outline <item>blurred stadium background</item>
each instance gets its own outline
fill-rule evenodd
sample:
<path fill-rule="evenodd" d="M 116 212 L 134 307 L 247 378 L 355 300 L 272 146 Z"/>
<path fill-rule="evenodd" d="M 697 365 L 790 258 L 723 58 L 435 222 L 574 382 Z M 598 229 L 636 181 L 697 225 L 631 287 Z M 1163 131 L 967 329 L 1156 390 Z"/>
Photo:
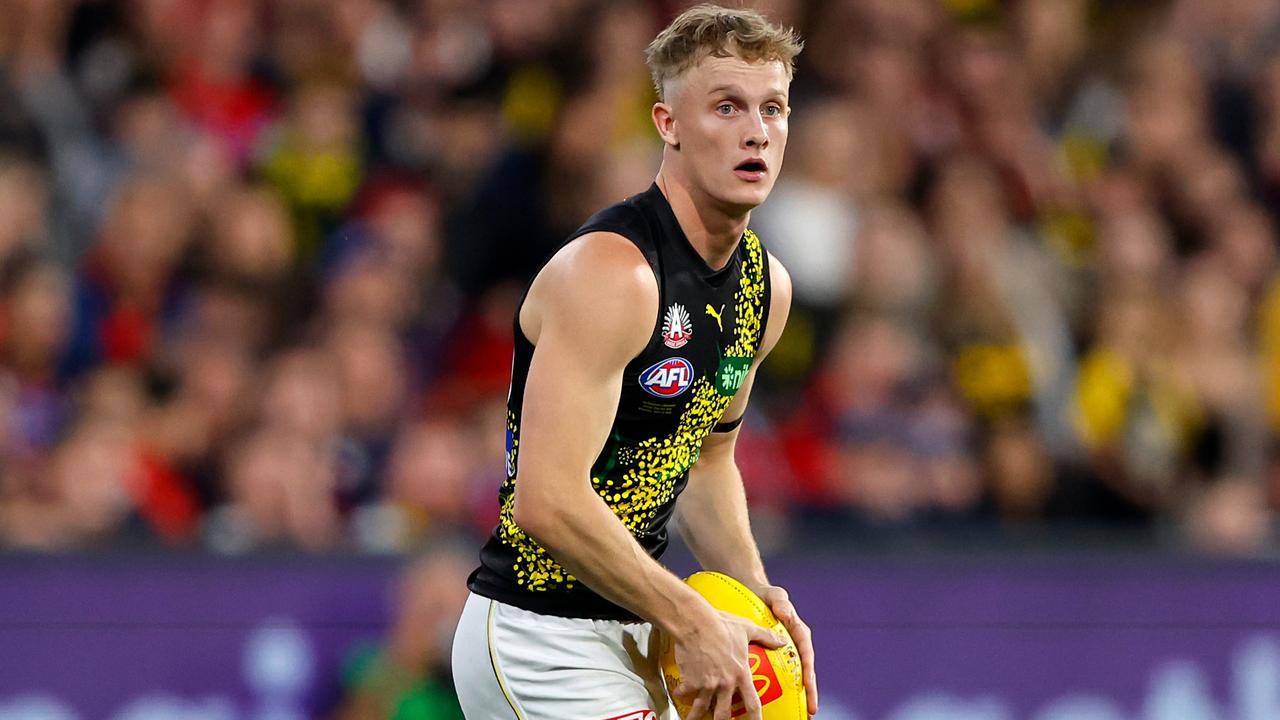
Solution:
<path fill-rule="evenodd" d="M 452 719 L 446 648 L 477 545 L 496 518 L 514 302 L 537 264 L 592 211 L 648 186 L 658 162 L 642 48 L 682 3 L 611 0 L 0 0 L 0 718 L 7 720 Z M 798 307 L 754 394 L 740 455 L 758 533 L 776 580 L 789 586 L 815 627 L 827 720 L 1273 720 L 1280 717 L 1280 586 L 1275 512 L 1280 508 L 1280 1 L 1264 0 L 775 0 L 753 4 L 807 37 L 793 91 L 787 171 L 752 223 L 794 276 Z"/>

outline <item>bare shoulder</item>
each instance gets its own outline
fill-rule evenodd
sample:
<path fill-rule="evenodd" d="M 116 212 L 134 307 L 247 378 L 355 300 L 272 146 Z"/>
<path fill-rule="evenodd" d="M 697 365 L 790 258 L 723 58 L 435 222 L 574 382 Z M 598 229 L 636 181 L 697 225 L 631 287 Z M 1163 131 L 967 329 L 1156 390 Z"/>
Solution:
<path fill-rule="evenodd" d="M 766 253 L 768 258 L 771 286 L 771 295 L 775 304 L 779 298 L 783 300 L 789 306 L 792 294 L 792 282 L 788 271 L 778 258 L 771 253 Z"/>
<path fill-rule="evenodd" d="M 772 349 L 780 337 L 785 327 L 789 314 L 792 298 L 792 280 L 784 265 L 770 252 L 768 256 L 770 279 L 770 299 L 769 316 L 763 341 L 763 348 L 765 353 Z"/>
<path fill-rule="evenodd" d="M 657 316 L 659 296 L 656 278 L 644 255 L 630 240 L 615 233 L 595 232 L 577 238 L 560 249 L 535 278 L 520 314 L 521 328 L 536 346 L 546 330 L 551 329 L 595 347 L 610 347 L 633 356 L 641 351 L 647 343 Z"/>

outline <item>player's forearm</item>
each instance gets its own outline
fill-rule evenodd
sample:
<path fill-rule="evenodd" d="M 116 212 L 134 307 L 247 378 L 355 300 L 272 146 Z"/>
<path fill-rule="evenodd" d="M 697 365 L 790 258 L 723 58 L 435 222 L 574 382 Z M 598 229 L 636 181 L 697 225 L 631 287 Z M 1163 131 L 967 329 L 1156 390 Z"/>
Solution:
<path fill-rule="evenodd" d="M 580 502 L 566 502 L 529 507 L 516 520 L 530 536 L 550 552 L 563 567 L 592 590 L 670 633 L 680 635 L 691 633 L 708 619 L 713 610 L 701 597 L 649 556 L 618 519 L 594 493 L 585 492 Z"/>
<path fill-rule="evenodd" d="M 758 548 L 750 528 L 747 503 L 740 472 L 732 459 L 696 465 L 690 481 L 679 502 L 680 530 L 685 541 L 703 568 L 722 572 L 750 585 L 762 585 L 768 582 Z"/>

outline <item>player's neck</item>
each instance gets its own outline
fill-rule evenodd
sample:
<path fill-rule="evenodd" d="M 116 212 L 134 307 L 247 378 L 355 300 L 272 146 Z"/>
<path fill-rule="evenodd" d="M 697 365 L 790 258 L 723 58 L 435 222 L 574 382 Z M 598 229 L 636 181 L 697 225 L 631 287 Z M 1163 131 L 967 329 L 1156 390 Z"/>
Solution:
<path fill-rule="evenodd" d="M 656 183 L 670 205 L 679 224 L 690 243 L 712 269 L 722 268 L 729 262 L 748 224 L 750 212 L 736 214 L 719 207 L 709 198 L 702 195 L 688 183 L 682 182 L 664 167 L 659 170 Z"/>

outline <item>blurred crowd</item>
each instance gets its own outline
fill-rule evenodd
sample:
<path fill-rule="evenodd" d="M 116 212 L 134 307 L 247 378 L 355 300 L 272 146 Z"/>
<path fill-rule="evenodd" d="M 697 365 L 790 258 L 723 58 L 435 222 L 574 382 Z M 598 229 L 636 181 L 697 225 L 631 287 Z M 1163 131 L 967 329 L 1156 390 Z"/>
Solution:
<path fill-rule="evenodd" d="M 593 211 L 649 186 L 661 152 L 648 115 L 654 95 L 641 53 L 682 3 L 663 0 L 11 0 L 0 4 L 0 548 L 65 549 L 140 542 L 236 553 L 264 547 L 402 552 L 444 536 L 481 537 L 496 519 L 514 307 L 537 265 Z M 1130 529 L 1180 545 L 1245 555 L 1272 553 L 1280 490 L 1280 277 L 1275 219 L 1280 208 L 1280 0 L 764 0 L 750 3 L 807 38 L 794 83 L 787 168 L 752 224 L 793 274 L 797 308 L 756 389 L 738 453 L 762 537 L 777 539 L 811 525 L 859 537 L 932 529 L 1027 534 L 1065 525 Z"/>

